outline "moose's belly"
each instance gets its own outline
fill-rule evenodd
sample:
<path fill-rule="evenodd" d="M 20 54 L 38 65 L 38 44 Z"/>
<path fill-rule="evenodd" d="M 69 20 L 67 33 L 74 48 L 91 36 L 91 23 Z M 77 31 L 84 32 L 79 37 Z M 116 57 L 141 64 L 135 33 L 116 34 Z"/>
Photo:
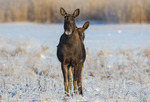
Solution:
<path fill-rule="evenodd" d="M 76 63 L 80 62 L 81 58 L 82 60 L 84 56 L 84 54 L 82 50 L 78 48 L 79 49 L 72 49 L 74 50 L 67 48 L 59 48 L 61 49 L 57 49 L 57 54 L 58 58 L 61 62 L 65 60 L 65 62 L 69 63 L 71 61 L 72 62 L 76 62 Z"/>
<path fill-rule="evenodd" d="M 84 45 L 83 46 L 80 44 L 76 44 L 71 46 L 65 45 L 59 45 L 57 48 L 57 56 L 59 60 L 61 63 L 64 62 L 67 64 L 70 64 L 74 66 L 75 65 L 77 65 L 77 63 L 84 62 L 85 60 L 85 55 L 86 57 Z"/>

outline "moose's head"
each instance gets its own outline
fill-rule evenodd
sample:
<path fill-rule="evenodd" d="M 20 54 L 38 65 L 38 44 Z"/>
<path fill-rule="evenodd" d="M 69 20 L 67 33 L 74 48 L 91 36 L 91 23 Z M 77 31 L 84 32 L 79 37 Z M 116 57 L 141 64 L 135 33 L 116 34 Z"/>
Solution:
<path fill-rule="evenodd" d="M 79 15 L 80 11 L 79 9 L 76 9 L 73 14 L 67 14 L 67 12 L 62 8 L 60 8 L 60 12 L 63 17 L 64 15 L 64 26 L 65 34 L 67 35 L 71 35 L 75 29 L 76 28 L 75 19 L 78 15 Z"/>
<path fill-rule="evenodd" d="M 81 28 L 77 28 L 80 36 L 84 42 L 85 37 L 85 33 L 84 35 L 85 30 L 89 27 L 89 21 L 85 22 L 83 26 Z"/>

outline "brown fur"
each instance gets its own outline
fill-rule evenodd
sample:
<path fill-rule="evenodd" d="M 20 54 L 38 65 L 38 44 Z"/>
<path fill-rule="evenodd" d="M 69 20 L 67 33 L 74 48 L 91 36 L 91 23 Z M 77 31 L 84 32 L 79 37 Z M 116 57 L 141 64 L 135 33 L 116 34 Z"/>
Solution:
<path fill-rule="evenodd" d="M 65 30 L 61 37 L 60 36 L 60 41 L 57 47 L 57 56 L 60 62 L 61 62 L 61 66 L 63 74 L 64 80 L 64 85 L 66 94 L 70 93 L 69 92 L 69 88 L 72 89 L 72 78 L 71 73 L 72 71 L 73 78 L 74 92 L 77 92 L 77 85 L 78 87 L 79 94 L 83 94 L 82 89 L 82 77 L 83 65 L 86 58 L 86 54 L 84 44 L 79 35 L 79 32 L 77 28 L 76 29 L 75 19 L 79 14 L 79 9 L 76 9 L 73 14 L 67 14 L 65 10 L 62 7 L 60 10 L 61 15 L 64 16 L 64 30 Z"/>

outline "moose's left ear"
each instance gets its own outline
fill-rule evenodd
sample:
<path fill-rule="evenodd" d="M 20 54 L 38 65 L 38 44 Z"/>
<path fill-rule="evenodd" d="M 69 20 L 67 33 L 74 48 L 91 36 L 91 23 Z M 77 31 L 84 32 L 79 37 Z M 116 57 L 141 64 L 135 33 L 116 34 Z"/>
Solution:
<path fill-rule="evenodd" d="M 89 26 L 89 21 L 87 21 L 83 26 L 82 28 L 87 29 Z"/>
<path fill-rule="evenodd" d="M 79 15 L 80 11 L 80 9 L 76 9 L 73 14 L 73 15 L 75 18 Z"/>

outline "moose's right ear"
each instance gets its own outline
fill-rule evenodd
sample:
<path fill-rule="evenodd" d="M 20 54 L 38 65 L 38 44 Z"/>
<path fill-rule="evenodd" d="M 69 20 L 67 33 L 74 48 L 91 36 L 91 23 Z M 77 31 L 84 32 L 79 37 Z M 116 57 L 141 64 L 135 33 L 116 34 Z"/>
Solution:
<path fill-rule="evenodd" d="M 89 21 L 87 21 L 83 26 L 82 28 L 87 29 L 89 26 Z"/>
<path fill-rule="evenodd" d="M 66 16 L 67 15 L 66 11 L 62 8 L 60 8 L 60 13 L 62 16 Z"/>

